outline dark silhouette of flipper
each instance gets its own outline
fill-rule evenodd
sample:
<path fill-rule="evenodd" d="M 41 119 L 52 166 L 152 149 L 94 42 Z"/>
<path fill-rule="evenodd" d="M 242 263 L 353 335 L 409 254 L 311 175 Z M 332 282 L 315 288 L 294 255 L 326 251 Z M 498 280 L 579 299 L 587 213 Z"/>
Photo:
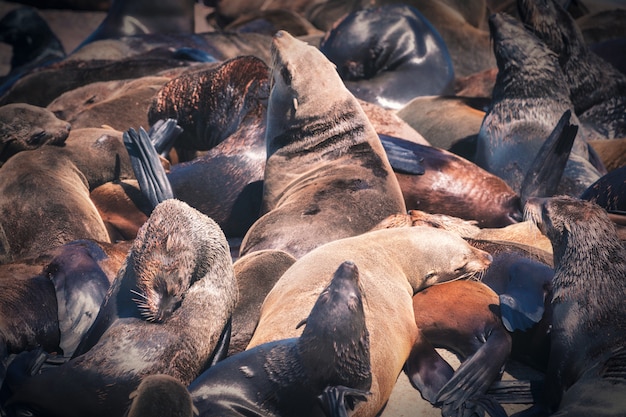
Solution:
<path fill-rule="evenodd" d="M 419 175 L 424 174 L 425 170 L 423 163 L 423 158 L 418 156 L 411 148 L 412 142 L 398 138 L 382 134 L 378 134 L 389 161 L 394 171 L 406 174 Z"/>
<path fill-rule="evenodd" d="M 421 396 L 432 404 L 436 404 L 436 398 L 439 391 L 452 377 L 454 373 L 454 369 L 438 354 L 434 347 L 424 336 L 420 336 L 412 348 L 403 370 L 408 377 L 412 386 L 420 392 Z"/>
<path fill-rule="evenodd" d="M 329 417 L 348 417 L 348 408 L 353 410 L 357 402 L 362 401 L 367 401 L 367 396 L 370 395 L 370 392 L 344 386 L 327 386 L 319 397 L 324 413 Z"/>
<path fill-rule="evenodd" d="M 567 109 L 562 116 L 554 129 L 541 147 L 526 174 L 522 183 L 520 191 L 520 197 L 524 206 L 527 199 L 533 197 L 549 197 L 555 194 L 562 177 L 579 127 L 570 123 L 571 111 Z"/>
<path fill-rule="evenodd" d="M 170 183 L 157 152 L 148 133 L 141 126 L 138 132 L 131 128 L 123 134 L 124 143 L 129 154 L 134 173 L 142 192 L 150 202 L 153 209 L 161 202 L 173 197 L 173 192 Z M 172 127 L 172 125 L 176 125 L 176 120 L 169 119 L 154 130 L 152 135 L 157 138 L 156 142 L 160 143 L 169 143 L 171 139 L 171 135 L 179 135 L 181 131 Z"/>

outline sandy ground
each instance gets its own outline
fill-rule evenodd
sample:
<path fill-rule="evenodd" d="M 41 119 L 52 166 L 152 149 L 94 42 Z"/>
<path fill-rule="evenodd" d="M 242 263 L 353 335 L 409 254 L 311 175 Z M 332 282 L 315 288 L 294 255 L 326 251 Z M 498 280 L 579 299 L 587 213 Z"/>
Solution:
<path fill-rule="evenodd" d="M 88 34 L 95 29 L 105 16 L 104 12 L 79 12 L 48 9 L 50 10 L 40 10 L 41 15 L 47 20 L 51 28 L 57 35 L 63 44 L 67 54 L 71 52 Z M 441 417 L 441 411 L 422 399 L 418 391 L 411 386 L 405 374 L 401 373 L 395 388 L 387 406 L 380 417 Z M 540 379 L 540 375 L 531 369 L 515 363 L 511 363 L 506 367 L 509 372 L 505 372 L 504 379 L 514 379 L 512 372 L 517 378 L 526 379 Z M 209 9 L 204 6 L 196 4 L 196 31 L 200 33 L 211 30 L 204 20 L 204 16 L 208 13 Z M 0 43 L 0 74 L 6 74 L 10 67 L 11 49 L 8 45 Z M 16 3 L 0 1 L 0 16 L 4 16 L 7 12 L 22 5 Z M 505 409 L 509 414 L 527 408 L 529 405 L 512 405 L 504 405 Z M 440 350 L 441 354 L 454 366 L 458 366 L 458 360 L 453 355 L 446 351 Z"/>

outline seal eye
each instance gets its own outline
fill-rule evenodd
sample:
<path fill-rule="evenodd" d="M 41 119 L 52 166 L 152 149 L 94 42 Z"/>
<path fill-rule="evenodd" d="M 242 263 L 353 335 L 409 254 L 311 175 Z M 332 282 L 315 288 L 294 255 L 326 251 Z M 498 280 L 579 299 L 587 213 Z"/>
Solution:
<path fill-rule="evenodd" d="M 289 70 L 284 66 L 283 66 L 280 71 L 281 76 L 286 85 L 290 86 L 292 81 L 292 76 Z"/>

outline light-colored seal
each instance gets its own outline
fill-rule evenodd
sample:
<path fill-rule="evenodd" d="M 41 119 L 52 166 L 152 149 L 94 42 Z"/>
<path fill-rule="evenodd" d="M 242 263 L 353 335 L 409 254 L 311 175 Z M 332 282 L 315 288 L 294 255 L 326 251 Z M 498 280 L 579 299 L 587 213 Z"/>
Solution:
<path fill-rule="evenodd" d="M 272 40 L 272 71 L 273 83 L 268 106 L 266 135 L 267 155 L 265 170 L 262 209 L 263 216 L 250 227 L 241 245 L 241 255 L 260 249 L 280 249 L 298 257 L 323 243 L 365 232 L 389 214 L 406 212 L 401 191 L 377 134 L 353 95 L 346 89 L 334 67 L 318 49 L 294 38 L 286 32 L 280 30 Z"/>
<path fill-rule="evenodd" d="M 428 227 L 408 227 L 374 231 L 328 243 L 317 248 L 300 258 L 284 273 L 267 296 L 262 307 L 260 320 L 247 349 L 268 342 L 296 336 L 300 333 L 296 326 L 304 318 L 336 269 L 343 261 L 349 259 L 359 266 L 361 289 L 364 295 L 365 317 L 370 335 L 370 348 L 372 368 L 372 395 L 356 411 L 356 416 L 374 416 L 382 409 L 389 397 L 417 336 L 417 330 L 412 304 L 412 297 L 416 291 L 437 283 L 471 276 L 485 269 L 491 261 L 491 256 L 482 250 L 473 248 L 455 233 Z"/>
<path fill-rule="evenodd" d="M 77 349 L 73 358 L 63 365 L 26 379 L 12 382 L 13 394 L 5 405 L 10 409 L 68 416 L 123 416 L 130 403 L 129 395 L 136 389 L 143 377 L 153 374 L 167 374 L 179 380 L 185 385 L 195 379 L 210 362 L 223 330 L 231 316 L 237 297 L 237 288 L 227 241 L 215 222 L 186 204 L 174 199 L 168 199 L 157 206 L 138 234 L 125 261 L 107 294 L 94 323 Z"/>

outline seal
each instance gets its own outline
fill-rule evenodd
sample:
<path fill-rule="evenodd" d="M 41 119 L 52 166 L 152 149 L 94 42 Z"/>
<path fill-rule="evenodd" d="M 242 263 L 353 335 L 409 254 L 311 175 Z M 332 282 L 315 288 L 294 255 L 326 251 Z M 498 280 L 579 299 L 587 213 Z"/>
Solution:
<path fill-rule="evenodd" d="M 496 13 L 489 18 L 490 29 L 494 40 L 494 51 L 499 70 L 494 88 L 492 106 L 486 113 L 477 138 L 475 162 L 484 169 L 503 178 L 513 190 L 519 193 L 530 166 L 542 145 L 558 125 L 565 112 L 571 112 L 570 123 L 579 126 L 580 122 L 574 113 L 569 97 L 569 88 L 563 76 L 555 54 L 543 43 L 526 30 L 518 20 L 504 13 Z M 578 195 L 600 177 L 600 173 L 589 161 L 589 150 L 583 132 L 579 129 L 557 190 L 558 194 Z"/>
<path fill-rule="evenodd" d="M 372 383 L 369 336 L 363 303 L 363 297 L 358 266 L 350 261 L 343 261 L 331 275 L 331 279 L 317 298 L 310 312 L 298 326 L 305 325 L 300 336 L 266 343 L 227 358 L 202 373 L 188 388 L 200 417 L 214 415 L 303 416 L 348 415 L 347 410 L 355 407 L 356 403 L 365 398 Z M 333 404 L 327 413 L 328 403 Z"/>
<path fill-rule="evenodd" d="M 600 138 L 617 138 L 626 137 L 626 76 L 590 50 L 581 31 L 573 17 L 556 1 L 550 0 L 541 4 L 533 0 L 517 0 L 518 8 L 521 19 L 531 31 L 558 55 L 558 60 L 570 90 L 570 98 L 575 110 L 581 121 L 600 134 Z"/>
<path fill-rule="evenodd" d="M 75 351 L 73 358 L 64 364 L 21 381 L 15 380 L 10 383 L 12 395 L 4 406 L 15 413 L 31 411 L 36 414 L 63 415 L 123 416 L 130 404 L 129 396 L 137 387 L 143 377 L 152 374 L 168 374 L 187 386 L 209 364 L 237 300 L 237 289 L 227 241 L 215 222 L 184 203 L 174 199 L 168 199 L 158 205 L 140 231 L 104 300 L 94 323 Z M 46 394 L 40 395 L 44 386 Z"/>
<path fill-rule="evenodd" d="M 0 106 L 0 166 L 13 155 L 21 151 L 35 149 L 43 145 L 62 145 L 68 137 L 71 127 L 70 123 L 57 117 L 54 113 L 44 108 L 23 103 L 16 103 Z"/>
<path fill-rule="evenodd" d="M 78 50 L 83 46 L 98 40 L 109 39 L 115 39 L 127 36 L 146 34 L 193 34 L 195 26 L 194 15 L 194 0 L 176 1 L 165 1 L 157 4 L 147 1 L 129 2 L 121 0 L 111 0 L 111 5 L 104 20 L 100 24 L 74 51 Z"/>
<path fill-rule="evenodd" d="M 319 48 L 335 65 L 347 88 L 358 98 L 391 109 L 400 109 L 416 96 L 444 95 L 453 93 L 454 71 L 451 58 L 445 43 L 437 31 L 425 17 L 416 9 L 410 6 L 401 4 L 391 4 L 375 7 L 362 9 L 349 14 L 338 22 L 325 36 L 320 43 Z"/>
<path fill-rule="evenodd" d="M 401 191 L 377 134 L 354 96 L 347 90 L 332 63 L 316 48 L 294 38 L 285 31 L 280 31 L 274 36 L 271 48 L 273 57 L 271 67 L 273 82 L 267 110 L 266 145 L 267 150 L 261 216 L 250 228 L 244 237 L 240 250 L 241 255 L 260 249 L 277 249 L 286 251 L 297 258 L 323 243 L 365 232 L 388 215 L 406 211 Z"/>
<path fill-rule="evenodd" d="M 419 144 L 388 136 L 383 139 L 383 145 L 387 148 L 391 146 L 401 149 L 402 153 L 419 162 L 423 169 L 423 173 L 417 175 L 400 171 L 393 167 L 401 189 L 407 209 L 447 215 L 477 221 L 478 227 L 502 227 L 519 222 L 523 217 L 522 203 L 518 194 L 502 179 L 490 173 L 464 158 L 443 149 Z M 390 163 L 394 166 L 394 162 L 389 155 Z"/>
<path fill-rule="evenodd" d="M 263 343 L 298 336 L 296 325 L 306 314 L 327 283 L 328 277 L 344 260 L 349 259 L 359 266 L 360 283 L 365 299 L 365 317 L 370 335 L 370 349 L 372 373 L 371 397 L 356 410 L 355 416 L 373 416 L 380 412 L 389 397 L 417 336 L 417 330 L 412 303 L 414 293 L 436 283 L 469 277 L 482 271 L 491 263 L 491 257 L 488 253 L 472 247 L 457 234 L 431 227 L 418 226 L 378 230 L 330 242 L 320 246 L 298 259 L 280 278 L 266 297 L 262 307 L 259 322 L 248 347 L 250 349 Z M 393 317 L 394 326 L 389 326 L 389 317 Z"/>
<path fill-rule="evenodd" d="M 9 12 L 0 19 L 0 42 L 8 44 L 12 47 L 11 66 L 9 73 L 0 78 L 0 95 L 4 94 L 17 79 L 31 70 L 63 59 L 66 55 L 62 43 L 50 28 L 48 24 L 33 7 L 19 7 Z"/>
<path fill-rule="evenodd" d="M 626 404 L 623 400 L 626 389 L 626 375 L 624 371 L 626 362 L 626 313 L 622 307 L 626 284 L 623 279 L 626 274 L 626 250 L 617 236 L 615 228 L 604 210 L 596 204 L 565 196 L 544 199 L 531 199 L 526 203 L 527 215 L 550 240 L 553 246 L 555 275 L 553 279 L 551 349 L 544 384 L 543 396 L 534 406 L 518 415 L 581 415 L 588 411 L 590 415 L 617 416 L 626 414 Z M 593 397 L 593 403 L 584 402 Z"/>
<path fill-rule="evenodd" d="M 416 293 L 412 298 L 416 324 L 421 333 L 412 349 L 404 369 L 412 384 L 429 402 L 442 408 L 442 415 L 454 415 L 463 410 L 480 408 L 480 398 L 484 397 L 490 385 L 500 377 L 511 352 L 512 340 L 500 317 L 500 303 L 498 294 L 482 282 L 459 280 L 432 286 Z M 434 348 L 444 348 L 450 350 L 462 359 L 461 364 L 455 372 L 451 368 L 437 362 L 443 360 Z"/>
<path fill-rule="evenodd" d="M 147 417 L 157 415 L 165 417 L 192 417 L 197 414 L 197 410 L 193 405 L 191 397 L 186 386 L 176 379 L 168 375 L 162 374 L 155 374 L 144 377 L 136 390 L 132 392 L 130 396 L 132 402 L 128 410 L 127 417 Z"/>

